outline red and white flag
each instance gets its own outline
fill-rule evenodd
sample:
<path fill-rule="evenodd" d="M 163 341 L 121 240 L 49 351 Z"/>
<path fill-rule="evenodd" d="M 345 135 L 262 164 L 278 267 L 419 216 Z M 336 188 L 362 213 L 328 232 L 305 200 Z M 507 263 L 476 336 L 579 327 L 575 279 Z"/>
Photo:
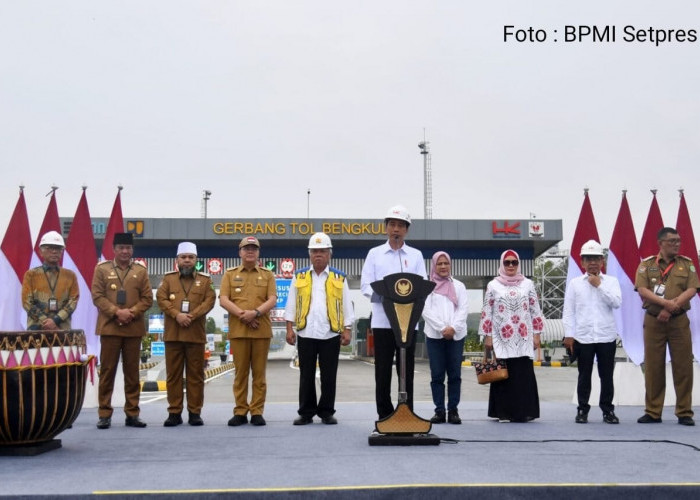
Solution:
<path fill-rule="evenodd" d="M 50 231 L 56 231 L 62 235 L 63 233 L 61 229 L 55 194 L 57 187 L 52 187 L 51 197 L 40 229 L 35 242 L 34 249 L 31 260 L 31 267 L 36 267 L 42 264 L 40 248 L 40 240 L 44 234 Z M 62 260 L 60 264 L 62 265 Z"/>
<path fill-rule="evenodd" d="M 583 274 L 584 270 L 581 264 L 580 250 L 584 243 L 592 239 L 600 243 L 596 224 L 588 194 L 587 187 L 584 191 L 584 201 L 580 213 L 573 239 L 570 251 L 567 274 L 567 285 L 570 280 Z"/>
<path fill-rule="evenodd" d="M 689 213 L 683 191 L 684 190 L 680 190 L 680 202 L 676 225 L 676 229 L 681 239 L 680 254 L 689 257 L 693 262 L 696 272 L 698 272 L 698 254 Z M 693 353 L 696 359 L 700 359 L 700 297 L 696 294 L 690 301 L 691 308 L 688 314 L 691 330 L 693 349 Z"/>
<path fill-rule="evenodd" d="M 114 259 L 113 239 L 115 234 L 124 232 L 124 225 L 122 213 L 120 194 L 123 188 L 119 185 L 117 195 L 113 207 L 106 231 L 101 251 L 101 261 L 110 260 Z"/>
<path fill-rule="evenodd" d="M 644 259 L 648 257 L 659 253 L 659 247 L 657 239 L 657 234 L 664 226 L 656 195 L 657 190 L 651 190 L 653 197 L 648 214 L 639 247 L 639 253 L 642 259 Z"/>
<path fill-rule="evenodd" d="M 26 313 L 22 306 L 21 292 L 22 282 L 25 272 L 29 269 L 32 252 L 32 245 L 26 204 L 23 192 L 23 187 L 20 187 L 20 194 L 0 247 L 0 330 L 9 331 L 18 331 L 26 329 Z"/>
<path fill-rule="evenodd" d="M 621 307 L 614 311 L 619 335 L 626 353 L 633 363 L 640 365 L 644 360 L 643 317 L 642 301 L 634 286 L 635 276 L 641 260 L 632 219 L 625 191 L 623 192 L 621 205 L 610 243 L 607 264 L 607 274 L 616 277 L 620 284 L 622 299 Z"/>
<path fill-rule="evenodd" d="M 80 292 L 80 298 L 77 306 L 72 316 L 72 328 L 84 330 L 87 342 L 87 352 L 98 357 L 100 350 L 100 344 L 96 334 L 97 309 L 92 302 L 91 293 L 91 287 L 94 270 L 97 263 L 97 259 L 95 243 L 89 210 L 85 191 L 83 187 L 83 193 L 79 202 L 68 236 L 64 261 L 64 267 L 73 270 L 77 276 Z"/>

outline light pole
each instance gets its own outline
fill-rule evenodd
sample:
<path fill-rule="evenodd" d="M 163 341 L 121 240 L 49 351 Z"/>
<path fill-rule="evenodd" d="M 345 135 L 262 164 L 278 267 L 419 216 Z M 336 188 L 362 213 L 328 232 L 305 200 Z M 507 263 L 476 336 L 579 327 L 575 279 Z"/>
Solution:
<path fill-rule="evenodd" d="M 432 219 L 432 186 L 431 163 L 431 156 L 429 146 L 429 141 L 423 140 L 418 145 L 421 151 L 420 154 L 423 155 L 424 171 L 424 218 L 427 220 Z"/>
<path fill-rule="evenodd" d="M 310 188 L 307 188 L 307 219 L 311 218 L 310 217 L 310 195 L 311 191 Z"/>
<path fill-rule="evenodd" d="M 207 208 L 208 200 L 209 200 L 212 193 L 212 192 L 208 190 L 204 190 L 203 192 L 202 205 L 202 217 L 207 220 Z"/>

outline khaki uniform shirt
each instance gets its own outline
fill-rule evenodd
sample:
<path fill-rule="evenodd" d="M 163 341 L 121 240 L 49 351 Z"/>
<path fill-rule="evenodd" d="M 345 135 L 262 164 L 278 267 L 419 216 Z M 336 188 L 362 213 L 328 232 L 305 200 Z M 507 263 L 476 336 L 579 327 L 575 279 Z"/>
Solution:
<path fill-rule="evenodd" d="M 700 288 L 700 282 L 695 268 L 691 259 L 684 256 L 677 256 L 670 262 L 665 261 L 660 255 L 649 257 L 643 260 L 638 269 L 635 280 L 635 288 L 646 288 L 654 291 L 658 284 L 665 285 L 664 298 L 668 300 L 674 299 L 690 288 Z M 644 300 L 642 307 L 655 316 L 661 312 L 662 307 Z M 673 261 L 673 268 L 663 277 L 664 272 Z M 684 312 L 691 308 L 687 302 L 683 307 Z"/>
<path fill-rule="evenodd" d="M 153 296 L 147 270 L 141 263 L 133 262 L 127 270 L 122 270 L 112 261 L 106 261 L 96 265 L 91 289 L 93 302 L 99 311 L 96 329 L 97 335 L 105 335 L 127 337 L 143 337 L 146 333 L 146 326 L 144 314 L 151 306 L 153 302 Z M 118 309 L 130 309 L 134 316 L 134 320 L 125 325 L 119 325 L 115 316 Z M 126 304 L 117 305 L 117 294 L 120 289 L 126 290 Z"/>
<path fill-rule="evenodd" d="M 71 330 L 71 316 L 77 305 L 79 294 L 79 288 L 76 275 L 72 270 L 61 268 L 45 269 L 43 265 L 27 271 L 24 276 L 22 286 L 22 301 L 23 307 L 27 312 L 27 330 L 40 329 L 43 322 L 47 319 L 52 319 L 59 329 L 66 330 Z M 56 307 L 54 311 L 49 311 L 50 299 L 56 299 Z"/>
<path fill-rule="evenodd" d="M 165 329 L 164 340 L 206 344 L 206 314 L 213 308 L 216 298 L 212 280 L 208 274 L 195 272 L 191 277 L 181 277 L 179 271 L 173 271 L 166 274 L 156 293 L 156 298 L 158 305 L 165 316 Z M 182 300 L 189 300 L 189 313 L 193 318 L 191 324 L 187 327 L 181 326 L 176 320 L 177 315 L 182 312 Z"/>
<path fill-rule="evenodd" d="M 268 270 L 257 266 L 248 272 L 243 265 L 227 269 L 222 279 L 220 291 L 220 296 L 226 296 L 240 308 L 246 310 L 253 310 L 265 302 L 272 296 L 277 296 L 275 276 Z M 236 315 L 229 314 L 229 339 L 240 338 L 272 338 L 272 327 L 269 314 L 261 315 L 258 319 L 259 327 L 254 329 L 243 323 Z"/>

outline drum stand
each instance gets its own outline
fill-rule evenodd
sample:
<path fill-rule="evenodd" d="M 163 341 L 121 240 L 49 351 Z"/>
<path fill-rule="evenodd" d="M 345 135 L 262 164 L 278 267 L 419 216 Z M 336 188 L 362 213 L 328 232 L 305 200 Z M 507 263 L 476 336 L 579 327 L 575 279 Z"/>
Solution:
<path fill-rule="evenodd" d="M 0 456 L 36 456 L 62 447 L 61 440 L 59 439 L 51 439 L 51 440 L 33 444 L 22 445 L 0 446 Z"/>

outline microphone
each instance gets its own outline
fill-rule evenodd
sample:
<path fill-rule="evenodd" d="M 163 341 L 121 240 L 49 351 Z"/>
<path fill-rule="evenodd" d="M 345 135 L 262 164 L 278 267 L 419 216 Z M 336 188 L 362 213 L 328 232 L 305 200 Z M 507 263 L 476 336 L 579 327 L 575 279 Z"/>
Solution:
<path fill-rule="evenodd" d="M 394 234 L 393 239 L 397 247 L 400 239 L 399 235 L 395 235 Z M 399 251 L 399 257 L 400 271 L 403 272 L 404 272 L 403 268 L 403 264 L 401 260 L 401 256 Z M 398 252 L 398 247 L 397 250 Z"/>

